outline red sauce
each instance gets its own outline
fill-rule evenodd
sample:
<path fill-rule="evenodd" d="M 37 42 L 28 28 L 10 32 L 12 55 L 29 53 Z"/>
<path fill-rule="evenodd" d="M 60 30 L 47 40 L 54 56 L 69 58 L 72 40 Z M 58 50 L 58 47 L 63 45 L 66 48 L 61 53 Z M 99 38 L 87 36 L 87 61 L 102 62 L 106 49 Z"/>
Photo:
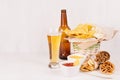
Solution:
<path fill-rule="evenodd" d="M 71 67 L 69 66 L 74 66 L 73 63 L 65 63 L 62 65 L 66 66 Z"/>

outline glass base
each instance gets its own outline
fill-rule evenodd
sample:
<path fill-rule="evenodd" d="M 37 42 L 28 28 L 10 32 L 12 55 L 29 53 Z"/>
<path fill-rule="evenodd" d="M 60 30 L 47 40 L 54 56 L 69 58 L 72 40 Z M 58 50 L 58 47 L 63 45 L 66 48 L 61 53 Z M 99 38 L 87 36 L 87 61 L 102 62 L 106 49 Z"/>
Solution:
<path fill-rule="evenodd" d="M 61 67 L 59 65 L 59 63 L 55 62 L 54 62 L 50 62 L 48 66 L 48 67 L 53 69 Z"/>

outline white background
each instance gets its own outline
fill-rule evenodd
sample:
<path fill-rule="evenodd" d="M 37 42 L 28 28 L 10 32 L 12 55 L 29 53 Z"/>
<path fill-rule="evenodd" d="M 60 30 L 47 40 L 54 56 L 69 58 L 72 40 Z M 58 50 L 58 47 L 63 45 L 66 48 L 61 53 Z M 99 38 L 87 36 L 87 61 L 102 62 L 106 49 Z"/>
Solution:
<path fill-rule="evenodd" d="M 120 1 L 118 0 L 75 0 L 77 1 L 69 0 L 53 0 L 55 1 L 47 0 L 0 0 L 0 52 L 11 53 L 36 53 L 45 54 L 45 50 L 47 49 L 46 38 L 46 32 L 47 32 L 49 28 L 55 28 L 59 27 L 60 23 L 60 10 L 64 8 L 65 9 L 67 9 L 68 19 L 68 23 L 71 28 L 73 28 L 77 26 L 78 24 L 83 23 L 89 23 L 105 25 L 115 27 L 120 27 L 120 4 L 119 6 Z M 42 51 L 43 53 L 40 52 Z M 42 46 L 42 50 L 41 48 Z"/>
<path fill-rule="evenodd" d="M 14 55 L 12 56 L 16 55 L 21 56 L 27 58 L 31 55 L 35 57 L 31 59 L 33 59 L 37 57 L 40 61 L 39 57 L 42 56 L 45 58 L 48 58 L 48 47 L 46 34 L 49 28 L 58 28 L 60 24 L 60 11 L 61 9 L 65 9 L 67 10 L 68 20 L 68 25 L 72 28 L 76 27 L 78 24 L 83 23 L 90 23 L 95 24 L 104 25 L 104 27 L 108 26 L 113 27 L 117 29 L 120 29 L 120 0 L 0 0 L 0 55 L 7 56 L 7 58 L 11 58 L 9 56 Z M 115 37 L 115 38 L 109 41 L 102 44 L 101 49 L 106 50 L 107 50 L 116 56 L 113 57 L 120 57 L 120 47 L 119 49 L 120 43 L 119 44 L 120 38 L 120 34 L 118 33 Z"/>

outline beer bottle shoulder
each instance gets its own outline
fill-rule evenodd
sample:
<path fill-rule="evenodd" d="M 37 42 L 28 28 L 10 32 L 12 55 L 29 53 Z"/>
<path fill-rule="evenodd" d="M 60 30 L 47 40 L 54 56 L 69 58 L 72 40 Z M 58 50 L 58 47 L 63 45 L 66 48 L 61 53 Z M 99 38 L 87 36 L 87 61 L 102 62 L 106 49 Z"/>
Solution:
<path fill-rule="evenodd" d="M 59 31 L 64 31 L 65 29 L 69 29 L 70 31 L 70 27 L 66 25 L 65 26 L 61 26 L 59 27 Z"/>

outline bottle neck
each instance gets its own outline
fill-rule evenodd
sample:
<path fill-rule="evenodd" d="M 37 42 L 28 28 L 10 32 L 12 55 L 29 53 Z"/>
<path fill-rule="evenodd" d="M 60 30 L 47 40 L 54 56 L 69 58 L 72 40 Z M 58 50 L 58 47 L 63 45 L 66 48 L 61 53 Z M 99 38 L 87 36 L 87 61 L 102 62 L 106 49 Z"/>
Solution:
<path fill-rule="evenodd" d="M 61 26 L 68 26 L 67 21 L 67 17 L 66 12 L 61 12 Z"/>

